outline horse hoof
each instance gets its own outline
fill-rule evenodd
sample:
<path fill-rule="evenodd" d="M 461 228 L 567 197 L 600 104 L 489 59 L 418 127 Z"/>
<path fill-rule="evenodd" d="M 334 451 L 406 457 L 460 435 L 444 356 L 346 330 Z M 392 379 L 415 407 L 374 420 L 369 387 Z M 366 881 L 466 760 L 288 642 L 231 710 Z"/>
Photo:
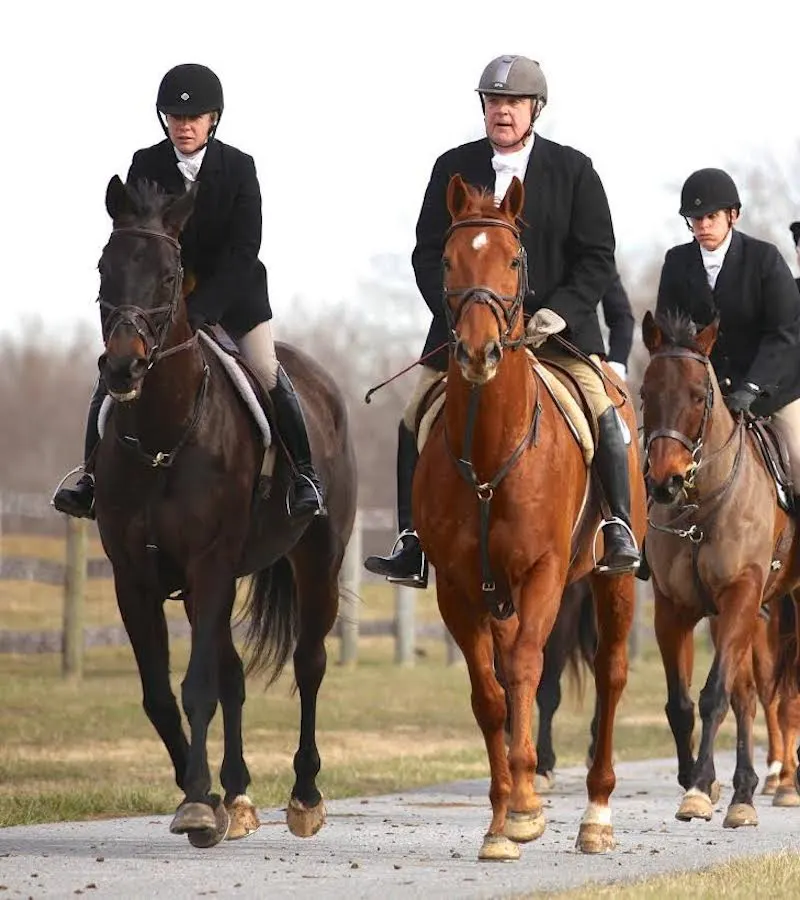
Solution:
<path fill-rule="evenodd" d="M 534 812 L 517 812 L 511 811 L 507 813 L 503 834 L 509 839 L 516 843 L 526 843 L 539 838 L 545 832 L 546 821 L 541 809 Z"/>
<path fill-rule="evenodd" d="M 612 851 L 616 845 L 612 825 L 608 824 L 588 823 L 581 823 L 575 847 L 585 854 L 594 854 Z"/>
<path fill-rule="evenodd" d="M 710 822 L 713 812 L 713 804 L 712 797 L 696 788 L 690 788 L 685 794 L 676 815 L 676 819 L 683 821 L 690 821 L 695 818 L 703 819 Z M 719 795 L 717 791 L 717 799 Z"/>
<path fill-rule="evenodd" d="M 773 797 L 772 805 L 778 807 L 795 807 L 800 806 L 800 795 L 794 785 L 779 785 Z"/>
<path fill-rule="evenodd" d="M 170 832 L 174 834 L 183 834 L 193 832 L 212 831 L 216 830 L 217 822 L 214 808 L 208 804 L 199 802 L 184 802 L 178 808 L 170 825 Z"/>
<path fill-rule="evenodd" d="M 520 850 L 517 844 L 502 834 L 497 835 L 487 834 L 485 837 L 478 855 L 479 861 L 513 861 L 520 859 Z"/>
<path fill-rule="evenodd" d="M 288 803 L 286 814 L 288 827 L 291 833 L 298 837 L 310 837 L 316 834 L 322 827 L 326 820 L 326 811 L 323 798 L 313 807 L 307 807 L 300 801 L 293 796 Z"/>
<path fill-rule="evenodd" d="M 226 807 L 230 816 L 230 826 L 227 836 L 227 840 L 237 840 L 248 836 L 258 830 L 261 824 L 255 806 L 247 795 L 237 795 Z"/>
<path fill-rule="evenodd" d="M 545 773 L 535 773 L 534 789 L 537 794 L 547 794 L 553 789 L 556 780 L 553 771 L 548 771 Z"/>
<path fill-rule="evenodd" d="M 734 803 L 729 807 L 723 823 L 723 828 L 737 828 L 745 826 L 754 826 L 758 825 L 758 817 L 755 809 L 751 804 L 741 803 Z"/>
<path fill-rule="evenodd" d="M 761 793 L 764 795 L 773 795 L 775 794 L 780 782 L 780 775 L 768 775 L 765 780 Z"/>
<path fill-rule="evenodd" d="M 229 832 L 230 818 L 228 811 L 223 803 L 219 802 L 215 809 L 215 827 L 198 831 L 188 831 L 187 837 L 190 844 L 196 848 L 207 849 L 217 845 L 225 839 Z"/>

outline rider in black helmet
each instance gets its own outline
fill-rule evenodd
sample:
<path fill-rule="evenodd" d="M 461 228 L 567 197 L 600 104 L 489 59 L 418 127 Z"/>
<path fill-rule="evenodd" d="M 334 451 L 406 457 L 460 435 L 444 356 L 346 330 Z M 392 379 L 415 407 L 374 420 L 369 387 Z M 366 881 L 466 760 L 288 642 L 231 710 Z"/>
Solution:
<path fill-rule="evenodd" d="M 750 412 L 759 416 L 770 416 L 786 442 L 795 486 L 800 485 L 800 294 L 787 264 L 775 245 L 744 234 L 736 228 L 742 206 L 737 188 L 729 173 L 717 168 L 703 168 L 689 175 L 682 188 L 680 210 L 694 239 L 668 250 L 662 269 L 657 302 L 657 314 L 681 313 L 690 317 L 700 329 L 719 317 L 719 333 L 710 359 L 720 384 L 727 386 L 726 403 L 733 414 Z"/>
<path fill-rule="evenodd" d="M 800 221 L 796 221 L 790 224 L 790 229 L 795 247 L 798 264 L 800 267 Z M 800 278 L 794 279 L 800 290 Z"/>
<path fill-rule="evenodd" d="M 197 64 L 183 64 L 170 69 L 162 79 L 157 94 L 157 114 L 167 139 L 134 154 L 127 180 L 130 184 L 143 178 L 156 183 L 167 193 L 178 194 L 199 184 L 194 211 L 181 234 L 182 263 L 196 285 L 187 298 L 188 319 L 195 329 L 207 323 L 220 323 L 237 343 L 243 356 L 261 378 L 273 401 L 277 428 L 293 464 L 293 484 L 288 498 L 293 516 L 325 514 L 322 490 L 313 467 L 306 427 L 298 398 L 276 355 L 270 324 L 272 315 L 268 297 L 266 271 L 258 256 L 262 232 L 261 192 L 252 157 L 214 138 L 225 105 L 221 82 L 210 68 Z M 92 518 L 94 514 L 94 482 L 90 471 L 93 451 L 98 441 L 98 413 L 107 391 L 99 380 L 91 400 L 85 440 L 84 473 L 73 489 L 61 487 L 53 497 L 54 507 L 71 516 Z"/>

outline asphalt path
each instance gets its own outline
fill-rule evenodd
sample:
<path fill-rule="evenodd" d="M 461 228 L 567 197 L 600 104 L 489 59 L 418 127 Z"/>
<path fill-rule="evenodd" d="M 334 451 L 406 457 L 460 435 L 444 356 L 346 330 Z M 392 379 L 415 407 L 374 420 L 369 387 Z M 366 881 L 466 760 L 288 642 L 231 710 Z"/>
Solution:
<path fill-rule="evenodd" d="M 539 841 L 523 846 L 519 862 L 479 863 L 476 856 L 490 818 L 486 779 L 456 782 L 392 795 L 329 801 L 327 825 L 313 838 L 299 839 L 287 832 L 282 809 L 261 809 L 262 828 L 246 839 L 199 851 L 168 831 L 170 816 L 154 816 L 0 829 L 0 898 L 35 897 L 145 898 L 244 897 L 293 898 L 300 894 L 340 900 L 428 897 L 494 898 L 563 890 L 591 883 L 631 881 L 664 873 L 703 868 L 739 857 L 787 849 L 800 850 L 800 808 L 773 808 L 770 797 L 756 795 L 759 825 L 734 831 L 721 828 L 725 810 L 730 800 L 734 755 L 721 752 L 716 759 L 723 792 L 711 822 L 679 822 L 674 817 L 682 793 L 675 779 L 676 765 L 673 759 L 618 764 L 612 807 L 618 849 L 603 855 L 585 856 L 573 847 L 585 803 L 585 769 L 560 770 L 553 792 L 546 799 L 547 830 Z M 766 767 L 763 751 L 757 754 L 757 770 L 763 778 Z"/>

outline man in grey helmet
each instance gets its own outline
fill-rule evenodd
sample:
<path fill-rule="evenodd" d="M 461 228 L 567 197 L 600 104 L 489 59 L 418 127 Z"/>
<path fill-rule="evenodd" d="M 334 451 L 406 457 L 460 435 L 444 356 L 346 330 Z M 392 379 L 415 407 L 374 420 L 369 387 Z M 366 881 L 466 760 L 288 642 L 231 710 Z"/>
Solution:
<path fill-rule="evenodd" d="M 447 348 L 448 334 L 443 305 L 442 257 L 445 235 L 451 223 L 445 195 L 450 178 L 457 173 L 469 184 L 492 191 L 499 204 L 516 174 L 525 186 L 525 204 L 521 219 L 521 239 L 527 253 L 530 283 L 524 306 L 537 356 L 557 361 L 569 369 L 583 387 L 598 418 L 600 435 L 594 463 L 613 517 L 604 524 L 605 552 L 597 567 L 600 573 L 617 574 L 636 571 L 640 556 L 631 530 L 627 452 L 621 426 L 599 375 L 590 364 L 566 353 L 550 336 L 558 333 L 596 362 L 606 353 L 596 307 L 616 277 L 614 236 L 608 202 L 600 179 L 586 155 L 534 134 L 534 124 L 548 101 L 547 81 L 538 63 L 525 57 L 507 55 L 491 60 L 482 73 L 477 90 L 484 116 L 486 138 L 448 150 L 435 162 L 418 220 L 412 262 L 418 286 L 434 317 L 423 352 L 426 360 L 399 427 L 397 473 L 399 537 L 389 557 L 371 556 L 365 562 L 366 569 L 400 583 L 423 587 L 427 584 L 427 567 L 411 518 L 411 487 L 417 454 L 413 430 L 418 406 L 430 386 L 448 366 Z"/>

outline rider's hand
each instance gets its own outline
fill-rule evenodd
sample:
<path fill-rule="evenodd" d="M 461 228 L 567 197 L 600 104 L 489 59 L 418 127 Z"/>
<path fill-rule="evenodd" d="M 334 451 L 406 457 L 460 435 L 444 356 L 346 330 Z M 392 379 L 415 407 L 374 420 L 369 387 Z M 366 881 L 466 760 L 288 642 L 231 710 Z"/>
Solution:
<path fill-rule="evenodd" d="M 534 349 L 540 346 L 553 334 L 563 331 L 568 323 L 558 314 L 549 308 L 541 308 L 532 315 L 526 327 L 526 344 Z"/>
<path fill-rule="evenodd" d="M 735 415 L 749 412 L 751 406 L 758 396 L 757 392 L 748 386 L 745 386 L 728 395 L 725 399 L 726 404 L 731 414 Z"/>

